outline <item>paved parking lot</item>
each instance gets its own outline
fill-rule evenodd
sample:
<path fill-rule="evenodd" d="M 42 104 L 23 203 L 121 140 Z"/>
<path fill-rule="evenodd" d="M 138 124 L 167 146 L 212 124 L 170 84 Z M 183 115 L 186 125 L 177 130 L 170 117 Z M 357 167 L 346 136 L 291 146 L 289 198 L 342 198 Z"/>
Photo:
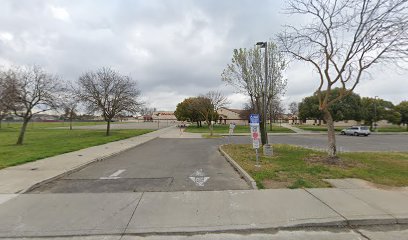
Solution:
<path fill-rule="evenodd" d="M 408 135 L 371 135 L 367 137 L 361 136 L 358 137 L 354 136 L 350 136 L 336 135 L 336 139 L 338 151 L 346 152 L 351 151 L 408 151 Z M 323 135 L 316 134 L 302 135 L 294 134 L 292 135 L 269 135 L 269 139 L 270 143 L 290 144 L 308 147 L 318 149 L 327 149 L 327 135 L 321 134 Z M 250 143 L 251 141 L 249 137 L 233 137 L 231 141 L 238 143 Z"/>
<path fill-rule="evenodd" d="M 159 138 L 151 141 L 103 161 L 97 162 L 79 171 L 62 178 L 41 186 L 32 192 L 37 193 L 66 193 L 89 192 L 133 192 L 156 191 L 180 191 L 221 190 L 230 190 L 249 189 L 249 186 L 232 167 L 219 152 L 217 148 L 223 140 L 211 139 L 163 139 Z"/>

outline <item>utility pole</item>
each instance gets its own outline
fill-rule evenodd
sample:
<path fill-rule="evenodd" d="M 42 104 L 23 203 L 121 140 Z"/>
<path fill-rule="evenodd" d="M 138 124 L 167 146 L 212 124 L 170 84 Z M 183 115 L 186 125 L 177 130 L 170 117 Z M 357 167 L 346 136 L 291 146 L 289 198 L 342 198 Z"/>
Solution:
<path fill-rule="evenodd" d="M 263 150 L 264 150 L 264 155 L 270 156 L 274 153 L 272 153 L 272 149 L 268 142 L 267 127 L 267 123 L 266 125 L 267 119 L 267 105 L 268 87 L 269 83 L 268 76 L 268 49 L 267 42 L 258 42 L 255 44 L 261 47 L 259 48 L 265 48 L 265 84 L 263 98 L 263 107 L 262 122 L 264 130 L 264 134 L 265 142 Z"/>

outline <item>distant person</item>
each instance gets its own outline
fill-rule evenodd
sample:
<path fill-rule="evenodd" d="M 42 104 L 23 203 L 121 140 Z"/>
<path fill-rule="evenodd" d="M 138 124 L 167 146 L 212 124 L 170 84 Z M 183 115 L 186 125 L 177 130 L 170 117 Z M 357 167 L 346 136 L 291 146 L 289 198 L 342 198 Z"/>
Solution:
<path fill-rule="evenodd" d="M 229 134 L 230 136 L 233 135 L 235 127 L 236 126 L 234 122 L 232 122 L 231 124 L 230 122 L 229 129 Z"/>

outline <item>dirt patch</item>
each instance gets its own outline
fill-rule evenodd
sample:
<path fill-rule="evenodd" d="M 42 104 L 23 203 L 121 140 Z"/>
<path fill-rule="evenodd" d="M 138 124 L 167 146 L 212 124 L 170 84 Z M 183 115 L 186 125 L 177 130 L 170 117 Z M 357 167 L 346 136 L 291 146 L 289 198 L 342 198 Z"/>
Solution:
<path fill-rule="evenodd" d="M 275 189 L 288 188 L 291 184 L 290 182 L 286 182 L 270 180 L 265 180 L 264 179 L 263 184 L 266 190 L 267 189 Z"/>
<path fill-rule="evenodd" d="M 332 157 L 315 155 L 313 156 L 309 156 L 304 159 L 308 164 L 320 164 L 330 166 L 334 166 L 346 169 L 346 168 L 350 168 L 357 167 L 362 164 L 343 161 L 340 157 Z"/>

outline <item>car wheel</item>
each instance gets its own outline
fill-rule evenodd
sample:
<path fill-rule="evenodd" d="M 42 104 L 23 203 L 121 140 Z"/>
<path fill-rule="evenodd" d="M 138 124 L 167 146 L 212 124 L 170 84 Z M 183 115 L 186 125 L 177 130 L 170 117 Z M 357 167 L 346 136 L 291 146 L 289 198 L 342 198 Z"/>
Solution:
<path fill-rule="evenodd" d="M 365 134 L 366 138 L 368 135 L 369 134 Z"/>
<path fill-rule="evenodd" d="M 354 136 L 358 136 L 360 135 L 356 132 L 355 131 Z"/>

